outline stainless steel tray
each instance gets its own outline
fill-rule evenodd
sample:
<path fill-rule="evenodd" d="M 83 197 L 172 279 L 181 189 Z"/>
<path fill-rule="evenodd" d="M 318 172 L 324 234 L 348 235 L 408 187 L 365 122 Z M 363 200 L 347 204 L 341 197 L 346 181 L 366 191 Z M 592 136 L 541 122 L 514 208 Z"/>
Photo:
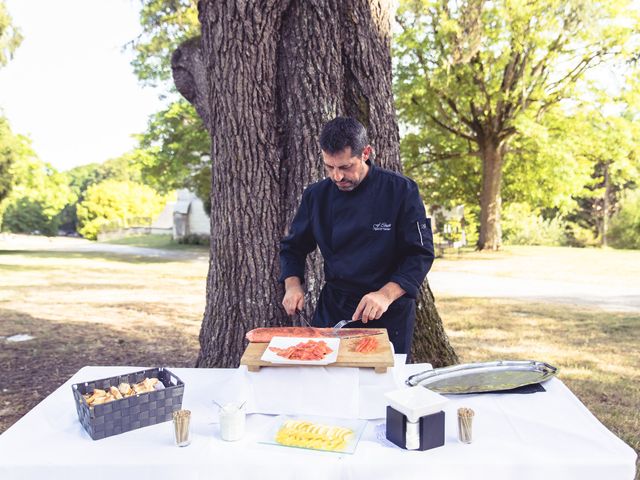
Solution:
<path fill-rule="evenodd" d="M 410 386 L 415 386 L 419 385 L 439 393 L 454 394 L 465 394 L 508 390 L 523 386 L 542 382 L 557 374 L 558 369 L 544 362 L 532 361 L 496 361 L 490 362 L 464 364 L 430 370 L 409 376 L 405 383 Z"/>

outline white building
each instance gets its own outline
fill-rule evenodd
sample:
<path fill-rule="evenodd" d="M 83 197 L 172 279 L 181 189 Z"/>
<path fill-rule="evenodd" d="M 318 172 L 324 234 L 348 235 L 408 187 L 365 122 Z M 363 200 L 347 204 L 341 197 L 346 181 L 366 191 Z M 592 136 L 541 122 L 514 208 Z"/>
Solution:
<path fill-rule="evenodd" d="M 186 189 L 182 189 L 177 191 L 177 199 L 173 206 L 173 238 L 177 240 L 188 235 L 210 235 L 210 221 L 208 216 L 205 212 L 202 200 L 197 197 L 194 193 Z"/>

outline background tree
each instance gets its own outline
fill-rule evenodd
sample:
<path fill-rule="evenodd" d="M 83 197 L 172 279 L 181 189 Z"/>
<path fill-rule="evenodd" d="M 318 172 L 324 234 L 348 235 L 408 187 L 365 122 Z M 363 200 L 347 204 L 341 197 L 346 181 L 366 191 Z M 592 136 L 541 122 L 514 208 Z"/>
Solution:
<path fill-rule="evenodd" d="M 205 209 L 209 213 L 211 191 L 210 138 L 193 106 L 177 95 L 171 77 L 171 55 L 182 42 L 200 35 L 200 31 L 195 0 L 143 0 L 139 19 L 144 33 L 130 44 L 136 56 L 132 63 L 135 72 L 143 84 L 161 87 L 168 102 L 167 107 L 150 117 L 146 132 L 139 136 L 138 157 L 142 166 L 142 174 L 146 183 L 163 193 L 186 187 L 197 194 L 203 201 Z"/>
<path fill-rule="evenodd" d="M 128 228 L 134 226 L 146 226 L 151 224 L 152 220 L 161 212 L 167 200 L 150 187 L 127 180 L 110 179 L 87 187 L 84 200 L 77 205 L 78 232 L 88 239 L 95 240 L 98 234 L 105 231 Z"/>
<path fill-rule="evenodd" d="M 140 147 L 137 152 L 143 180 L 160 192 L 165 193 L 182 188 L 187 188 L 197 194 L 203 200 L 206 213 L 210 212 L 211 176 L 210 156 L 211 142 L 208 134 L 192 105 L 182 99 L 172 103 L 165 109 L 152 116 L 146 132 L 139 136 Z"/>
<path fill-rule="evenodd" d="M 25 152 L 24 143 L 24 139 L 13 134 L 6 118 L 0 115 L 0 205 L 6 197 L 7 198 L 13 186 L 14 181 L 11 168 L 17 157 Z"/>
<path fill-rule="evenodd" d="M 138 184 L 145 183 L 142 179 L 142 163 L 139 158 L 145 153 L 135 150 L 119 157 L 111 159 L 99 164 L 95 163 L 75 167 L 66 172 L 70 188 L 74 195 L 73 200 L 66 205 L 60 214 L 59 222 L 61 230 L 67 233 L 78 232 L 78 223 L 77 206 L 85 200 L 85 196 L 89 187 L 107 180 L 115 180 L 121 182 L 132 182 Z M 92 240 L 96 236 L 92 234 Z"/>
<path fill-rule="evenodd" d="M 549 109 L 571 95 L 572 89 L 585 72 L 615 55 L 625 53 L 625 42 L 637 28 L 637 11 L 629 8 L 629 0 L 618 0 L 601 3 L 578 0 L 539 0 L 531 3 L 518 0 L 465 0 L 458 2 L 443 0 L 403 0 L 397 16 L 401 30 L 397 37 L 396 48 L 398 66 L 396 81 L 397 100 L 400 116 L 415 136 L 411 142 L 424 142 L 421 150 L 412 148 L 432 161 L 447 161 L 449 165 L 463 157 L 467 166 L 470 159 L 477 159 L 482 173 L 478 190 L 480 217 L 479 249 L 498 249 L 501 243 L 500 215 L 502 198 L 502 181 L 506 155 L 515 136 L 520 133 L 524 120 L 539 122 Z"/>
<path fill-rule="evenodd" d="M 18 233 L 39 233 L 51 236 L 56 235 L 60 224 L 59 215 L 66 204 L 72 201 L 74 197 L 69 187 L 66 175 L 58 172 L 50 165 L 39 160 L 31 149 L 27 139 L 22 138 L 20 153 L 11 166 L 10 173 L 13 183 L 12 191 L 2 204 L 3 213 L 2 218 L 2 230 Z"/>
<path fill-rule="evenodd" d="M 640 249 L 640 188 L 633 190 L 627 190 L 620 201 L 618 211 L 611 217 L 609 236 L 611 245 L 618 248 Z"/>
<path fill-rule="evenodd" d="M 211 258 L 207 284 L 207 303 L 200 336 L 199 366 L 236 366 L 245 347 L 244 333 L 255 327 L 291 324 L 280 305 L 283 292 L 278 280 L 278 244 L 297 207 L 304 187 L 324 176 L 317 138 L 322 124 L 340 113 L 357 117 L 367 128 L 379 165 L 400 170 L 399 141 L 391 85 L 389 5 L 386 1 L 342 0 L 244 2 L 206 0 L 199 2 L 199 18 L 202 25 L 202 37 L 186 41 L 175 52 L 172 59 L 174 81 L 179 91 L 194 105 L 212 139 L 211 161 L 212 165 Z M 457 360 L 446 338 L 430 292 L 426 283 L 419 302 L 415 359 L 441 365 Z M 311 309 L 322 281 L 319 257 L 309 259 L 307 283 L 310 292 L 307 308 Z"/>
<path fill-rule="evenodd" d="M 575 143 L 577 147 L 578 155 L 588 163 L 590 177 L 581 192 L 575 196 L 579 206 L 567 217 L 576 225 L 573 229 L 578 235 L 589 236 L 592 243 L 604 246 L 608 245 L 609 220 L 619 211 L 621 199 L 627 195 L 628 191 L 640 188 L 640 127 L 638 123 L 640 119 L 640 82 L 637 69 L 632 69 L 627 63 L 618 76 L 618 88 L 594 92 L 585 97 L 589 99 L 587 104 L 573 116 L 572 123 L 579 137 Z M 620 237 L 619 231 L 615 236 Z"/>
<path fill-rule="evenodd" d="M 129 45 L 136 54 L 132 64 L 134 71 L 140 80 L 147 85 L 164 87 L 169 94 L 173 87 L 171 65 L 171 55 L 180 44 L 187 40 L 198 37 L 200 33 L 200 25 L 198 19 L 197 0 L 143 0 L 140 13 L 140 22 L 143 33 Z"/>

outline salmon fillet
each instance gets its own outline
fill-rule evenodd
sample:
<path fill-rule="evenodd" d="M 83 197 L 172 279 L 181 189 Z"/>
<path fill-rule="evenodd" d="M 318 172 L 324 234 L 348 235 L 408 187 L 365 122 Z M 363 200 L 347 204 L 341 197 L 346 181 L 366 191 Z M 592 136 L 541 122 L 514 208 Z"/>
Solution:
<path fill-rule="evenodd" d="M 380 329 L 360 329 L 346 328 L 334 332 L 332 328 L 298 327 L 267 327 L 263 328 L 257 328 L 247 332 L 246 337 L 247 340 L 254 343 L 269 343 L 274 336 L 289 337 L 327 338 L 346 337 L 361 335 L 381 334 L 384 331 Z"/>

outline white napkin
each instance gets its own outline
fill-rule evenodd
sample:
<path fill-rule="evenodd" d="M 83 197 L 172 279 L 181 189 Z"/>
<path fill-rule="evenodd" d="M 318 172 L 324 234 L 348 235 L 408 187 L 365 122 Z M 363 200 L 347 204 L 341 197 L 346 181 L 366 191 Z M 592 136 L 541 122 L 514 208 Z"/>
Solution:
<path fill-rule="evenodd" d="M 359 418 L 364 419 L 377 419 L 386 417 L 386 410 L 388 402 L 384 394 L 391 391 L 404 387 L 406 378 L 412 374 L 432 369 L 431 365 L 426 363 L 418 364 L 405 364 L 406 360 L 406 354 L 396 354 L 394 357 L 395 365 L 384 374 L 375 373 L 374 369 L 360 369 L 359 376 Z"/>
<path fill-rule="evenodd" d="M 384 418 L 386 415 L 387 402 L 384 396 L 384 393 L 397 389 L 398 386 L 394 369 L 389 369 L 385 374 L 377 373 L 372 369 L 361 369 L 359 373 L 359 406 L 358 417 L 362 419 L 373 419 Z"/>
<path fill-rule="evenodd" d="M 258 372 L 244 372 L 253 390 L 252 402 L 248 407 L 251 413 L 328 416 L 342 418 L 358 418 L 358 389 L 359 381 L 357 368 L 332 368 L 313 366 L 261 368 Z"/>

